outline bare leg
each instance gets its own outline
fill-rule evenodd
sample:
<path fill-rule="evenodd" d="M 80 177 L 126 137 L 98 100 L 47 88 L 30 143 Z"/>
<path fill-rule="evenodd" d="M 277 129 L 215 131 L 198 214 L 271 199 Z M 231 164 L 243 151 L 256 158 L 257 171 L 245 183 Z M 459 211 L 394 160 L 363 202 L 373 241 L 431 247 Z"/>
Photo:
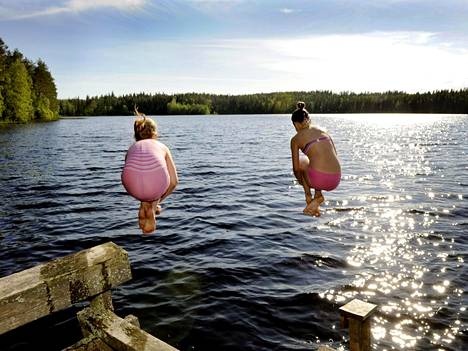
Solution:
<path fill-rule="evenodd" d="M 322 202 L 324 202 L 324 198 L 320 190 L 315 190 L 314 198 L 312 198 L 308 172 L 309 164 L 309 159 L 306 157 L 301 157 L 300 162 L 302 182 L 302 186 L 303 186 L 306 198 L 306 206 L 302 212 L 307 215 L 319 217 L 321 215 L 319 207 Z"/>
<path fill-rule="evenodd" d="M 139 225 L 139 226 L 142 231 L 144 227 L 146 222 L 146 217 L 144 209 L 143 202 L 141 202 L 140 204 L 139 213 L 138 211 Z"/>
<path fill-rule="evenodd" d="M 310 187 L 308 175 L 309 159 L 306 157 L 300 157 L 299 162 L 300 160 L 300 177 L 299 181 L 301 185 L 302 185 L 304 190 L 306 203 L 306 207 L 303 211 L 304 214 L 313 215 L 309 213 L 308 213 L 307 209 L 312 202 L 313 200 Z"/>
<path fill-rule="evenodd" d="M 154 215 L 154 227 L 153 231 L 156 230 L 156 216 L 160 214 L 162 210 L 160 205 L 159 204 L 160 200 L 159 199 L 157 200 L 152 202 L 151 209 L 153 214 L 152 218 Z"/>
<path fill-rule="evenodd" d="M 313 199 L 309 205 L 304 209 L 304 213 L 309 215 L 318 217 L 321 215 L 320 210 L 320 204 L 324 202 L 324 198 L 321 191 L 319 190 L 315 190 L 314 198 Z"/>
<path fill-rule="evenodd" d="M 306 206 L 310 204 L 313 200 L 311 193 L 310 184 L 309 186 L 308 179 L 308 175 L 303 172 L 302 177 L 302 185 L 304 190 L 305 196 Z"/>
<path fill-rule="evenodd" d="M 144 217 L 144 223 L 142 227 L 140 226 L 144 234 L 149 234 L 153 232 L 156 228 L 156 224 L 155 215 L 153 208 L 153 202 L 142 202 L 140 213 L 142 210 Z"/>

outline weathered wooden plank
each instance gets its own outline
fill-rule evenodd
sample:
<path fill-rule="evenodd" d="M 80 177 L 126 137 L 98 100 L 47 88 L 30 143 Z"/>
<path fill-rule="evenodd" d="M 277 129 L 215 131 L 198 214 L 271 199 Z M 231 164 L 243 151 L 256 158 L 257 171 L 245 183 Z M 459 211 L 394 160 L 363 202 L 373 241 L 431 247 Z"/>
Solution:
<path fill-rule="evenodd" d="M 106 310 L 95 311 L 91 308 L 87 308 L 77 313 L 82 329 L 87 329 L 88 334 L 96 335 L 108 345 L 118 351 L 178 351 L 175 348 L 146 332 L 129 322 L 115 315 L 112 311 Z"/>
<path fill-rule="evenodd" d="M 81 340 L 75 344 L 62 350 L 63 351 L 115 351 L 109 346 L 102 341 L 102 340 L 95 336 L 91 336 Z"/>
<path fill-rule="evenodd" d="M 1 334 L 56 311 L 66 308 L 77 302 L 82 301 L 108 290 L 131 279 L 131 272 L 127 252 L 113 243 L 109 242 L 65 257 L 54 260 L 0 279 L 0 334 Z"/>

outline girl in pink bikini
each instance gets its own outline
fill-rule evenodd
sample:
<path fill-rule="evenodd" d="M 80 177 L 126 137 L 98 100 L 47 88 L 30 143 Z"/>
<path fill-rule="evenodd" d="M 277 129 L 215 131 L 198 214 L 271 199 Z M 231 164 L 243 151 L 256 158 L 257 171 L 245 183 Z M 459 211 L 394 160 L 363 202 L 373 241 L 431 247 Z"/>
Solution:
<path fill-rule="evenodd" d="M 304 189 L 306 200 L 306 206 L 302 213 L 312 216 L 320 216 L 320 204 L 324 201 L 323 190 L 328 191 L 334 190 L 339 185 L 341 177 L 341 169 L 335 146 L 330 136 L 322 130 L 312 125 L 304 102 L 297 102 L 297 108 L 293 113 L 291 118 L 297 133 L 291 140 L 291 147 L 293 167 L 293 171 L 295 176 Z M 316 191 L 312 199 L 311 191 L 311 187 Z"/>
<path fill-rule="evenodd" d="M 156 217 L 161 211 L 160 203 L 170 194 L 172 193 L 178 183 L 178 178 L 176 168 L 169 149 L 162 143 L 157 140 L 157 127 L 155 122 L 141 113 L 135 108 L 137 119 L 134 123 L 134 136 L 136 141 L 129 149 L 126 155 L 124 168 L 121 177 L 122 183 L 128 193 L 141 202 L 138 215 L 139 219 L 139 225 L 145 235 L 153 232 L 156 228 Z"/>

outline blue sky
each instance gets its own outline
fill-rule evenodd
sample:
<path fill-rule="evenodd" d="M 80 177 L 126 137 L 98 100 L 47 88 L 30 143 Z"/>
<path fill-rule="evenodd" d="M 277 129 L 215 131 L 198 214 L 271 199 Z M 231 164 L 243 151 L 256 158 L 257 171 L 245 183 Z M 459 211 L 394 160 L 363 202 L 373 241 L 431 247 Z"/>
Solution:
<path fill-rule="evenodd" d="M 52 71 L 61 98 L 103 94 L 113 92 L 118 95 L 136 92 L 156 93 L 201 92 L 235 94 L 294 90 L 371 91 L 401 90 L 409 92 L 468 88 L 468 0 L 249 0 L 0 0 L 0 36 L 11 49 L 17 48 L 32 60 L 43 59 Z"/>

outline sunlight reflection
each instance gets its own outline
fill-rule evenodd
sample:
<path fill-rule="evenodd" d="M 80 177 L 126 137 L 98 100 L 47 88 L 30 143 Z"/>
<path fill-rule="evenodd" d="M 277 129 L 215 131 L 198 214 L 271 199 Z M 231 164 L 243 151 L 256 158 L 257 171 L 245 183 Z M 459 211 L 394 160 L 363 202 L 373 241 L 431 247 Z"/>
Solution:
<path fill-rule="evenodd" d="M 371 114 L 348 114 L 339 117 L 341 118 L 370 126 L 376 126 L 379 128 L 392 128 L 396 126 L 408 126 L 415 125 L 419 126 L 427 124 L 432 124 L 444 120 L 449 115 L 437 114 L 375 114 L 369 113 Z M 413 133 L 409 133 L 410 137 Z"/>
<path fill-rule="evenodd" d="M 379 304 L 379 313 L 374 319 L 372 332 L 379 350 L 390 349 L 414 349 L 422 339 L 441 349 L 452 342 L 464 327 L 459 315 L 466 313 L 465 307 L 456 306 L 463 301 L 464 293 L 455 287 L 451 278 L 454 267 L 464 264 L 464 255 L 454 255 L 453 239 L 440 232 L 439 225 L 459 211 L 457 204 L 446 205 L 445 199 L 458 202 L 466 197 L 458 191 L 440 188 L 440 180 L 444 175 L 444 168 L 433 164 L 433 153 L 439 153 L 450 140 L 443 122 L 449 117 L 442 115 L 401 115 L 397 116 L 354 115 L 342 117 L 362 124 L 362 128 L 366 130 L 366 138 L 353 137 L 356 141 L 349 151 L 353 159 L 363 163 L 368 167 L 363 174 L 349 174 L 344 176 L 345 180 L 359 189 L 358 193 L 337 204 L 351 209 L 330 220 L 327 225 L 346 232 L 352 227 L 351 235 L 355 241 L 346 258 L 348 268 L 342 273 L 352 278 L 352 283 L 343 290 L 326 291 L 322 296 L 341 304 L 357 297 Z M 430 319 L 446 309 L 458 311 L 451 319 L 443 316 L 445 326 L 430 324 Z"/>

